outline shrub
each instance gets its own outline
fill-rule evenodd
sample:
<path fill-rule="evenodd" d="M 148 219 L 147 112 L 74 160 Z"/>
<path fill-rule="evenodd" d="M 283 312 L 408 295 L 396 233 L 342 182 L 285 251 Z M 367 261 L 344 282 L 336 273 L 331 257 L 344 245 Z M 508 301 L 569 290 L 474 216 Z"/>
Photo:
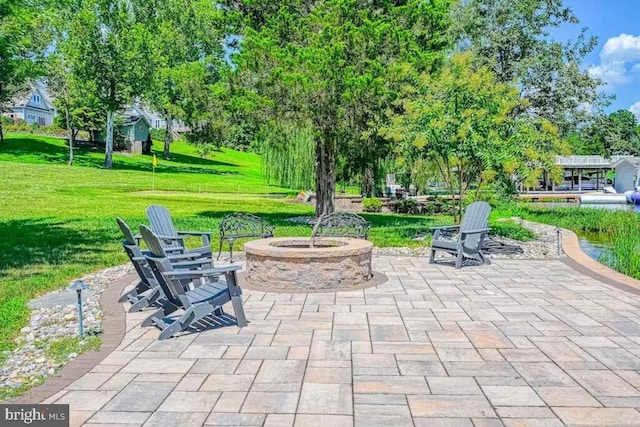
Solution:
<path fill-rule="evenodd" d="M 372 198 L 363 198 L 362 202 L 363 206 L 363 211 L 368 212 L 381 212 L 382 208 L 382 204 L 383 205 L 381 200 L 375 197 L 370 197 Z"/>
<path fill-rule="evenodd" d="M 397 202 L 396 207 L 396 213 L 418 214 L 418 209 L 416 200 L 408 198 L 407 199 L 403 199 Z"/>
<path fill-rule="evenodd" d="M 532 241 L 535 237 L 535 233 L 528 229 L 514 222 L 514 221 L 509 220 L 507 221 L 502 221 L 491 223 L 491 232 L 490 234 L 494 235 L 508 238 L 519 241 Z"/>

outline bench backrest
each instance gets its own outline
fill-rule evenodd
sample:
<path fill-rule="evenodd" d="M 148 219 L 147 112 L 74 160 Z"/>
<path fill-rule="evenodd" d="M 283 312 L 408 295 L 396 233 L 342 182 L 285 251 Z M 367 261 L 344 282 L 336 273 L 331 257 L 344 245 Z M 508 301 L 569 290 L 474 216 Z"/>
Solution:
<path fill-rule="evenodd" d="M 312 237 L 347 237 L 364 239 L 368 238 L 369 222 L 357 214 L 345 212 L 336 212 L 320 218 L 320 223 L 315 233 Z"/>
<path fill-rule="evenodd" d="M 273 236 L 273 227 L 268 224 L 268 223 L 258 216 L 246 213 L 237 212 L 224 217 L 219 227 L 221 238 L 230 237 L 268 237 Z"/>

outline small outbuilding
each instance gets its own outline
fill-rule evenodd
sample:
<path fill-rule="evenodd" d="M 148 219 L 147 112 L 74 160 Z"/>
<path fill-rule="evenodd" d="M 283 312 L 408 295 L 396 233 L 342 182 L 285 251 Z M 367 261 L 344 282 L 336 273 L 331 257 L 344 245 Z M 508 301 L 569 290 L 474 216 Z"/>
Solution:
<path fill-rule="evenodd" d="M 127 114 L 123 116 L 123 123 L 121 130 L 127 150 L 134 154 L 142 154 L 144 145 L 148 140 L 150 132 L 150 123 L 144 115 L 137 115 Z"/>

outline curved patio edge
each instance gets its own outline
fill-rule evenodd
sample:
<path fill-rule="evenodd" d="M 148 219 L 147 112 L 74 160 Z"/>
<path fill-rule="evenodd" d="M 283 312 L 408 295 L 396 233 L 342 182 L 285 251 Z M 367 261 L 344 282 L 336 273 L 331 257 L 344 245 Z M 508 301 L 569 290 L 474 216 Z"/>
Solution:
<path fill-rule="evenodd" d="M 604 265 L 590 257 L 581 249 L 577 235 L 573 231 L 566 229 L 561 229 L 562 235 L 562 250 L 569 257 L 561 260 L 579 272 L 580 272 L 605 284 L 636 294 L 640 295 L 640 280 L 632 278 L 614 270 Z"/>
<path fill-rule="evenodd" d="M 101 345 L 99 351 L 90 351 L 82 354 L 63 367 L 60 371 L 46 379 L 44 383 L 30 389 L 22 395 L 2 402 L 4 404 L 14 403 L 21 404 L 34 404 L 43 402 L 64 389 L 73 382 L 91 370 L 114 350 L 118 347 L 124 337 L 126 326 L 125 310 L 118 300 L 124 288 L 136 279 L 136 274 L 129 274 L 117 280 L 105 289 L 100 298 L 100 305 L 103 313 L 102 324 L 103 333 Z"/>

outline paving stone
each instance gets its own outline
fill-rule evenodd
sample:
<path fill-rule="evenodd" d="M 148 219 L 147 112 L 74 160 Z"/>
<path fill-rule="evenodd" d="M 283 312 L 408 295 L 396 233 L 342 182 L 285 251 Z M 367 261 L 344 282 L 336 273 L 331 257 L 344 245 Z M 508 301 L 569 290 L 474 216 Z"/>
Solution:
<path fill-rule="evenodd" d="M 119 424 L 128 424 L 141 425 L 151 416 L 152 412 L 113 412 L 101 411 L 95 413 L 86 423 Z"/>
<path fill-rule="evenodd" d="M 566 373 L 553 363 L 540 362 L 538 363 L 513 363 L 512 365 L 531 386 L 574 386 L 578 384 Z"/>
<path fill-rule="evenodd" d="M 372 345 L 373 353 L 381 353 L 404 354 L 408 353 L 411 354 L 424 354 L 435 355 L 435 351 L 432 345 L 423 343 L 403 342 L 373 342 Z"/>
<path fill-rule="evenodd" d="M 69 404 L 71 409 L 75 411 L 95 411 L 99 410 L 117 394 L 117 391 L 70 391 L 64 395 L 54 403 L 59 404 Z M 132 410 L 145 411 L 145 409 L 137 408 Z"/>
<path fill-rule="evenodd" d="M 427 376 L 427 382 L 432 394 L 443 395 L 481 395 L 482 392 L 475 380 L 469 377 L 447 377 L 443 376 L 439 377 L 431 377 Z"/>
<path fill-rule="evenodd" d="M 196 360 L 184 359 L 166 359 L 160 358 L 152 359 L 146 358 L 148 359 L 139 358 L 132 361 L 122 368 L 121 372 L 126 373 L 137 373 L 141 374 L 152 373 L 174 373 L 183 374 L 187 373 L 194 364 Z"/>
<path fill-rule="evenodd" d="M 228 346 L 220 345 L 205 345 L 192 343 L 180 354 L 180 358 L 192 359 L 209 358 L 221 358 L 224 354 L 228 348 Z"/>
<path fill-rule="evenodd" d="M 515 349 L 501 349 L 500 352 L 508 362 L 550 362 L 549 358 L 543 353 L 539 350 L 535 348 L 526 349 L 520 348 Z"/>
<path fill-rule="evenodd" d="M 288 353 L 289 347 L 276 347 L 256 346 L 252 346 L 247 349 L 245 356 L 244 355 L 245 359 L 286 359 Z"/>
<path fill-rule="evenodd" d="M 206 420 L 205 425 L 224 426 L 262 426 L 266 418 L 266 414 L 253 414 L 231 413 L 217 413 L 213 412 Z"/>
<path fill-rule="evenodd" d="M 153 373 L 148 374 L 144 373 L 136 376 L 133 382 L 155 382 L 174 383 L 176 384 L 180 382 L 184 375 L 182 374 L 175 374 Z"/>
<path fill-rule="evenodd" d="M 393 354 L 353 354 L 353 358 L 352 362 L 354 375 L 397 375 L 399 374 L 396 360 Z"/>
<path fill-rule="evenodd" d="M 174 388 L 174 384 L 156 383 L 131 383 L 126 387 L 104 407 L 104 411 L 155 411 Z"/>
<path fill-rule="evenodd" d="M 416 376 L 414 375 L 433 376 L 446 376 L 447 374 L 441 363 L 437 361 L 406 360 L 399 360 L 397 362 L 401 375 Z"/>
<path fill-rule="evenodd" d="M 262 365 L 255 379 L 255 383 L 293 383 L 302 382 L 304 376 L 306 363 L 305 361 L 297 360 L 265 360 Z"/>
<path fill-rule="evenodd" d="M 561 427 L 565 425 L 558 419 L 542 418 L 544 419 L 528 418 L 519 419 L 517 418 L 510 419 L 504 419 L 504 427 Z"/>
<path fill-rule="evenodd" d="M 271 413 L 295 413 L 298 401 L 299 393 L 297 392 L 260 392 L 250 391 L 240 412 L 247 413 L 258 413 L 262 414 Z"/>
<path fill-rule="evenodd" d="M 399 394 L 354 394 L 354 404 L 375 405 L 407 405 L 407 400 L 405 395 Z"/>
<path fill-rule="evenodd" d="M 435 347 L 439 358 L 439 359 L 443 361 L 470 362 L 482 361 L 483 360 L 479 353 L 474 349 L 448 348 Z"/>
<path fill-rule="evenodd" d="M 386 427 L 390 426 L 399 427 L 413 427 L 413 423 L 408 405 L 364 405 L 356 404 L 354 407 L 354 425 L 357 427 Z"/>
<path fill-rule="evenodd" d="M 511 406 L 505 407 L 495 407 L 496 411 L 502 419 L 513 418 L 528 418 L 537 419 L 550 418 L 552 419 L 557 417 L 548 407 L 533 407 L 529 406 L 525 407 Z"/>
<path fill-rule="evenodd" d="M 255 335 L 247 334 L 214 333 L 218 331 L 210 331 L 210 333 L 201 333 L 192 343 L 206 346 L 210 345 L 217 346 L 240 345 L 251 345 Z"/>
<path fill-rule="evenodd" d="M 198 359 L 188 373 L 195 374 L 232 374 L 240 364 L 240 360 L 236 359 Z"/>
<path fill-rule="evenodd" d="M 470 418 L 414 418 L 414 425 L 417 427 L 473 427 L 474 425 Z"/>
<path fill-rule="evenodd" d="M 264 427 L 293 427 L 296 416 L 292 414 L 268 414 L 264 423 Z"/>
<path fill-rule="evenodd" d="M 640 412 L 634 409 L 626 408 L 588 408 L 581 407 L 577 408 L 553 408 L 562 421 L 569 425 L 594 425 L 603 426 L 607 425 L 616 426 L 625 426 L 640 425 Z"/>
<path fill-rule="evenodd" d="M 137 374 L 116 373 L 108 380 L 101 385 L 99 389 L 102 390 L 121 390 L 127 385 L 135 378 Z"/>
<path fill-rule="evenodd" d="M 270 345 L 273 346 L 299 346 L 303 347 L 306 346 L 310 346 L 312 337 L 311 333 L 300 334 L 288 333 L 283 332 L 275 335 Z"/>
<path fill-rule="evenodd" d="M 514 348 L 513 344 L 499 331 L 487 330 L 481 330 L 479 331 L 467 331 L 466 334 L 476 348 L 491 348 L 495 349 L 502 348 Z"/>
<path fill-rule="evenodd" d="M 325 368 L 307 367 L 304 378 L 304 383 L 321 383 L 340 384 L 338 383 L 349 384 L 353 383 L 352 382 L 351 368 Z"/>
<path fill-rule="evenodd" d="M 635 408 L 640 408 L 640 397 L 612 397 L 600 396 L 596 398 L 603 406 L 608 407 L 615 407 L 620 408 L 624 407 Z M 595 406 L 600 406 L 598 405 L 592 405 Z"/>
<path fill-rule="evenodd" d="M 297 411 L 298 413 L 319 414 L 336 414 L 349 415 L 353 414 L 352 399 L 352 391 L 351 384 L 326 384 L 306 383 L 303 384 Z"/>
<path fill-rule="evenodd" d="M 417 418 L 424 417 L 459 417 L 463 418 L 482 417 L 494 417 L 496 416 L 485 396 L 454 396 L 432 395 L 408 395 L 407 397 L 412 415 Z"/>
<path fill-rule="evenodd" d="M 347 327 L 334 327 L 331 340 L 336 341 L 365 341 L 370 339 L 369 330 L 365 327 L 361 328 Z"/>
<path fill-rule="evenodd" d="M 600 370 L 582 370 L 580 371 L 568 371 L 569 374 L 589 392 L 595 396 L 633 397 L 640 396 L 640 393 L 634 388 L 612 372 Z"/>
<path fill-rule="evenodd" d="M 395 394 L 414 394 L 429 393 L 429 389 L 426 382 L 425 378 L 420 376 L 355 376 L 353 381 L 354 393 L 374 393 L 378 394 L 382 393 Z"/>
<path fill-rule="evenodd" d="M 205 374 L 186 374 L 178 384 L 176 385 L 175 390 L 184 391 L 198 391 L 201 386 L 208 376 Z"/>
<path fill-rule="evenodd" d="M 196 392 L 190 391 L 173 391 L 164 401 L 158 410 L 162 412 L 211 412 L 221 393 L 217 392 L 201 391 Z"/>
<path fill-rule="evenodd" d="M 72 383 L 66 388 L 69 390 L 96 390 L 100 388 L 105 382 L 111 378 L 113 374 L 109 373 L 87 373 Z"/>
<path fill-rule="evenodd" d="M 353 427 L 353 416 L 349 415 L 315 415 L 297 414 L 295 417 L 295 427 L 313 427 L 320 426 L 343 427 Z"/>
<path fill-rule="evenodd" d="M 182 426 L 197 427 L 202 426 L 207 418 L 208 414 L 200 412 L 187 413 L 183 412 L 154 412 L 144 425 L 144 427 L 171 427 Z"/>
<path fill-rule="evenodd" d="M 590 348 L 586 351 L 610 369 L 627 370 L 640 370 L 640 359 L 628 351 L 620 348 Z"/>
<path fill-rule="evenodd" d="M 538 395 L 546 402 L 548 406 L 567 407 L 574 407 L 585 406 L 598 407 L 602 405 L 581 387 L 536 387 L 535 390 Z"/>
<path fill-rule="evenodd" d="M 210 374 L 202 384 L 199 390 L 204 391 L 249 391 L 253 382 L 255 377 L 254 375 L 226 374 Z"/>
<path fill-rule="evenodd" d="M 531 387 L 525 386 L 483 386 L 482 389 L 490 401 L 495 406 L 544 406 L 544 402 L 542 401 Z"/>
<path fill-rule="evenodd" d="M 351 360 L 351 346 L 349 341 L 317 341 L 313 340 L 309 357 L 310 360 Z"/>
<path fill-rule="evenodd" d="M 255 381 L 251 388 L 251 391 L 260 392 L 299 392 L 301 389 L 302 383 L 299 382 L 295 383 L 286 383 L 282 382 L 276 383 L 257 383 Z"/>
<path fill-rule="evenodd" d="M 76 410 L 70 409 L 69 423 L 70 427 L 77 427 L 83 425 L 94 413 L 94 411 L 88 411 Z"/>
<path fill-rule="evenodd" d="M 373 341 L 384 341 L 388 342 L 399 341 L 409 341 L 408 335 L 404 325 L 370 325 L 369 327 L 371 339 Z"/>
<path fill-rule="evenodd" d="M 226 391 L 221 394 L 215 405 L 212 412 L 220 412 L 224 413 L 231 412 L 239 412 L 243 404 L 247 394 L 247 392 L 242 392 Z"/>
<path fill-rule="evenodd" d="M 494 376 L 498 377 L 515 376 L 516 374 L 510 363 L 505 362 L 490 362 L 486 361 L 480 362 L 457 362 L 449 361 L 444 363 L 444 367 L 450 376 Z"/>
<path fill-rule="evenodd" d="M 262 360 L 242 360 L 239 364 L 235 370 L 235 374 L 251 374 L 256 375 L 259 370 L 262 364 Z"/>

